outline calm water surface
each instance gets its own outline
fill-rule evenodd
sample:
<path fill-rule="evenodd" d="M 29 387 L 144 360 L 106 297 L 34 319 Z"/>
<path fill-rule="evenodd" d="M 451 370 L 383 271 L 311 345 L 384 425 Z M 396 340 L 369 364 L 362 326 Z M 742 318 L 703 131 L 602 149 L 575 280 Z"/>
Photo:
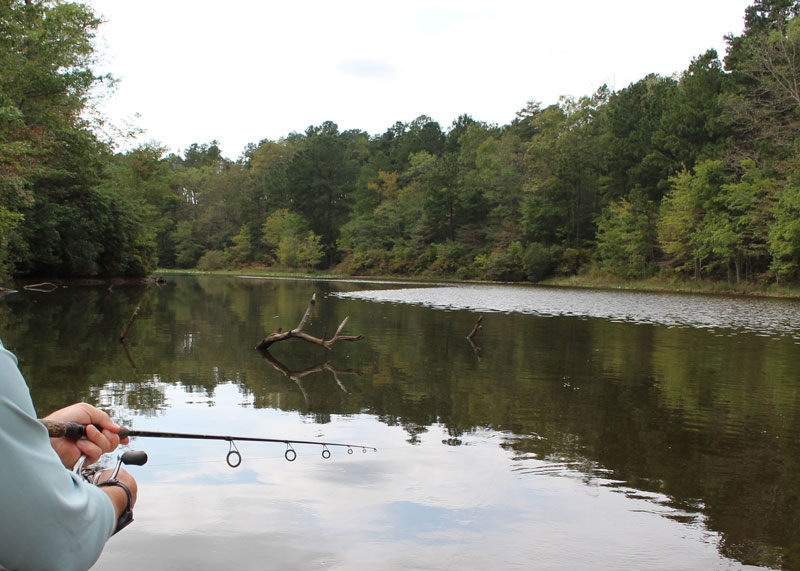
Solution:
<path fill-rule="evenodd" d="M 49 293 L 25 291 L 0 298 L 0 338 L 18 356 L 40 414 L 81 399 L 109 410 L 122 423 L 140 429 L 350 442 L 378 447 L 378 452 L 334 448 L 325 460 L 319 447 L 296 445 L 297 461 L 286 462 L 283 444 L 236 443 L 244 461 L 234 470 L 226 464 L 227 442 L 136 439 L 130 447 L 148 451 L 148 465 L 130 468 L 141 484 L 135 523 L 110 541 L 95 570 L 132 569 L 688 569 L 800 568 L 800 371 L 800 305 L 797 301 L 504 286 L 446 286 L 174 276 L 163 286 L 71 286 Z M 252 347 L 269 332 L 295 327 L 314 293 L 318 301 L 306 333 L 331 336 L 345 316 L 351 316 L 343 333 L 366 335 L 361 342 L 336 344 L 330 351 L 291 339 L 262 354 Z M 136 306 L 141 308 L 123 346 L 116 339 Z M 471 343 L 465 338 L 481 315 L 484 325 Z"/>

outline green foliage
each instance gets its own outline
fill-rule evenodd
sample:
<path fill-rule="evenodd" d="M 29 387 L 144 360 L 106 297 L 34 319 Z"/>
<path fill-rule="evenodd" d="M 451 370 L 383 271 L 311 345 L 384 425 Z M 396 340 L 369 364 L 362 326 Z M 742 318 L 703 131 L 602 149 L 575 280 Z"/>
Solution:
<path fill-rule="evenodd" d="M 554 262 L 552 249 L 540 243 L 535 242 L 529 244 L 525 250 L 523 257 L 523 264 L 526 279 L 533 282 L 541 281 L 551 276 L 554 269 Z"/>
<path fill-rule="evenodd" d="M 154 214 L 153 207 L 135 200 L 128 196 L 117 196 L 106 189 L 101 190 L 107 211 L 103 219 L 105 223 L 103 228 L 102 251 L 97 255 L 101 275 L 139 277 L 147 275 L 156 268 L 157 256 L 157 249 L 155 228 L 150 224 Z"/>
<path fill-rule="evenodd" d="M 23 220 L 23 216 L 18 213 L 12 212 L 0 205 L 0 284 L 7 282 L 11 274 L 13 267 L 9 258 L 9 245 L 13 235 L 17 227 Z"/>
<path fill-rule="evenodd" d="M 116 195 L 103 185 L 103 164 L 109 157 L 107 148 L 89 129 L 84 113 L 90 90 L 105 80 L 93 74 L 94 53 L 93 38 L 100 21 L 85 4 L 33 0 L 29 2 L 5 2 L 0 9 L 0 125 L 0 200 L 16 225 L 11 255 L 3 254 L 7 264 L 12 259 L 15 272 L 51 275 L 135 275 L 147 272 L 152 265 L 152 240 L 141 232 L 142 223 L 135 205 L 126 196 Z"/>
<path fill-rule="evenodd" d="M 632 191 L 645 192 L 648 198 L 656 201 L 660 200 L 666 181 L 682 167 L 656 146 L 657 136 L 669 123 L 666 114 L 673 106 L 678 90 L 677 82 L 673 79 L 651 74 L 641 80 L 611 95 L 604 110 L 602 120 L 608 136 L 603 139 L 606 146 L 605 171 L 603 178 L 604 192 L 611 201 L 627 196 Z"/>
<path fill-rule="evenodd" d="M 239 233 L 232 238 L 233 244 L 224 251 L 229 265 L 241 266 L 252 262 L 254 257 L 254 248 L 250 230 L 247 225 L 243 225 L 240 229 Z"/>
<path fill-rule="evenodd" d="M 795 152 L 794 145 L 800 135 L 800 120 L 797 112 L 800 101 L 800 63 L 796 56 L 800 43 L 800 21 L 797 17 L 799 7 L 797 1 L 781 0 L 758 1 L 746 10 L 746 26 L 743 36 L 728 37 L 728 53 L 725 60 L 726 66 L 731 72 L 730 88 L 723 98 L 725 113 L 735 135 L 731 140 L 731 150 L 738 157 L 769 161 L 782 170 L 790 167 L 788 163 Z"/>
<path fill-rule="evenodd" d="M 447 241 L 442 243 L 432 244 L 430 248 L 431 252 L 435 252 L 435 258 L 426 270 L 435 275 L 451 275 L 456 273 L 466 262 L 465 255 L 465 251 L 462 245 L 454 241 Z"/>
<path fill-rule="evenodd" d="M 595 231 L 594 222 L 597 200 L 600 193 L 601 154 L 604 138 L 598 116 L 607 96 L 601 89 L 592 97 L 585 97 L 578 100 L 563 98 L 561 103 L 533 113 L 527 120 L 535 127 L 535 132 L 527 146 L 525 157 L 526 169 L 532 174 L 524 185 L 526 193 L 522 203 L 522 230 L 527 240 L 549 244 L 559 243 L 566 246 L 581 247 L 593 239 Z"/>
<path fill-rule="evenodd" d="M 324 256 L 324 252 L 321 242 L 321 237 L 310 231 L 303 236 L 294 234 L 287 234 L 281 237 L 276 253 L 279 263 L 284 266 L 290 268 L 304 267 L 305 269 L 309 270 L 318 265 Z"/>
<path fill-rule="evenodd" d="M 598 223 L 597 250 L 602 269 L 620 277 L 631 278 L 643 278 L 649 274 L 655 261 L 656 226 L 655 228 L 656 207 L 640 193 L 633 193 L 630 201 L 624 197 L 609 206 Z"/>
<path fill-rule="evenodd" d="M 193 228 L 191 223 L 187 221 L 182 221 L 177 224 L 176 228 L 171 237 L 175 246 L 176 257 L 175 260 L 179 268 L 187 268 L 194 267 L 202 253 L 203 249 L 194 234 Z"/>
<path fill-rule="evenodd" d="M 197 263 L 197 269 L 201 271 L 213 271 L 222 269 L 227 266 L 224 252 L 217 250 L 209 250 L 201 256 Z"/>
<path fill-rule="evenodd" d="M 172 189 L 172 177 L 162 159 L 165 150 L 155 145 L 144 145 L 124 154 L 119 154 L 107 161 L 103 175 L 97 187 L 97 191 L 107 208 L 109 228 L 104 231 L 103 249 L 100 255 L 99 263 L 103 274 L 121 276 L 144 276 L 156 268 L 158 254 L 158 242 L 162 243 L 174 224 L 164 212 L 172 209 L 176 197 Z"/>
<path fill-rule="evenodd" d="M 279 260 L 278 250 L 282 241 L 291 238 L 298 244 L 302 236 L 309 232 L 309 225 L 302 216 L 287 209 L 279 209 L 272 213 L 263 224 L 262 229 L 262 242 L 267 249 L 268 255 L 273 261 Z"/>
<path fill-rule="evenodd" d="M 710 243 L 711 250 L 726 266 L 729 273 L 732 264 L 735 270 L 735 280 L 738 284 L 743 277 L 751 278 L 756 274 L 767 270 L 769 262 L 769 229 L 774 213 L 774 194 L 777 187 L 775 180 L 756 167 L 754 161 L 744 161 L 742 165 L 743 170 L 738 181 L 724 184 L 714 203 L 725 213 L 716 215 L 716 220 L 725 222 L 712 236 Z"/>
<path fill-rule="evenodd" d="M 48 131 L 41 132 L 46 138 L 65 128 L 75 127 L 79 121 L 79 115 L 85 105 L 87 94 L 100 79 L 93 74 L 94 52 L 93 43 L 95 32 L 100 22 L 86 5 L 77 3 L 62 3 L 49 0 L 32 0 L 24 2 L 15 1 L 3 2 L 0 8 L 0 67 L 3 71 L 0 81 L 0 88 L 7 102 L 21 113 L 28 128 L 36 126 L 43 127 Z"/>
<path fill-rule="evenodd" d="M 328 264 L 332 263 L 335 256 L 335 245 L 341 226 L 345 223 L 350 212 L 350 192 L 355 182 L 359 161 L 354 154 L 361 135 L 357 133 L 339 133 L 336 124 L 328 122 L 319 127 L 309 127 L 306 132 L 306 138 L 288 165 L 287 175 L 288 185 L 292 190 L 292 209 L 303 216 L 309 223 L 312 231 L 320 236 Z"/>
<path fill-rule="evenodd" d="M 225 162 L 218 145 L 218 141 L 215 140 L 210 143 L 202 144 L 192 143 L 184 152 L 184 165 L 190 168 L 198 168 L 209 167 L 213 169 L 219 169 Z"/>
<path fill-rule="evenodd" d="M 490 280 L 505 281 L 521 281 L 525 275 L 525 271 L 523 259 L 524 252 L 522 244 L 518 241 L 511 243 L 508 247 L 500 251 L 493 252 L 483 259 L 481 264 L 484 268 L 484 273 L 483 277 Z"/>
<path fill-rule="evenodd" d="M 795 175 L 785 187 L 779 197 L 774 210 L 774 216 L 775 220 L 769 230 L 769 249 L 772 259 L 772 269 L 781 281 L 795 281 L 800 279 L 800 184 Z"/>
<path fill-rule="evenodd" d="M 670 256 L 669 265 L 681 272 L 693 271 L 695 279 L 700 279 L 704 272 L 716 273 L 738 283 L 745 274 L 767 268 L 769 222 L 773 206 L 771 196 L 775 181 L 765 175 L 750 162 L 743 163 L 743 172 L 738 181 L 731 180 L 731 176 L 720 161 L 705 161 L 697 165 L 695 173 L 685 171 L 675 178 L 673 188 L 663 202 L 658 227 L 658 237 L 662 250 Z"/>
<path fill-rule="evenodd" d="M 425 114 L 407 123 L 398 121 L 377 137 L 358 130 L 342 131 L 331 120 L 275 141 L 248 145 L 237 162 L 224 158 L 216 141 L 189 144 L 181 156 L 168 154 L 155 143 L 116 155 L 90 131 L 86 106 L 90 90 L 111 79 L 94 75 L 94 34 L 100 22 L 85 4 L 46 0 L 16 1 L 0 4 L 0 271 L 6 274 L 99 275 L 145 275 L 155 267 L 234 266 L 261 263 L 377 274 L 423 274 L 506 280 L 534 280 L 583 272 L 589 265 L 624 279 L 674 275 L 742 280 L 800 280 L 795 171 L 800 147 L 800 65 L 792 55 L 800 49 L 799 2 L 788 0 L 759 0 L 745 12 L 744 34 L 729 37 L 724 69 L 713 49 L 694 58 L 684 72 L 669 78 L 651 74 L 615 92 L 602 85 L 592 96 L 566 97 L 550 106 L 531 100 L 509 125 L 489 125 L 463 114 L 446 130 Z"/>
<path fill-rule="evenodd" d="M 704 222 L 711 221 L 705 219 L 706 212 L 711 205 L 710 199 L 721 187 L 722 165 L 717 162 L 708 162 L 699 166 L 696 174 L 685 170 L 673 179 L 673 187 L 662 203 L 658 229 L 658 239 L 663 252 L 669 256 L 668 265 L 682 272 L 693 271 L 695 279 L 702 278 L 702 262 L 710 252 L 704 246 Z"/>
<path fill-rule="evenodd" d="M 676 170 L 680 166 L 691 169 L 700 160 L 720 158 L 724 151 L 724 143 L 729 133 L 729 129 L 722 118 L 723 109 L 720 100 L 725 84 L 725 75 L 715 50 L 709 50 L 702 55 L 693 59 L 687 71 L 681 75 L 676 89 L 672 90 L 660 118 L 658 126 L 652 134 L 653 156 L 662 155 L 661 163 L 667 172 Z"/>
<path fill-rule="evenodd" d="M 312 232 L 308 232 L 300 244 L 298 251 L 298 263 L 303 266 L 308 270 L 318 266 L 324 257 L 324 250 L 321 241 L 321 237 Z"/>
<path fill-rule="evenodd" d="M 301 215 L 291 212 L 286 209 L 278 209 L 270 215 L 262 227 L 262 242 L 267 247 L 271 260 L 289 268 L 303 267 L 310 269 L 319 265 L 324 256 L 324 251 L 320 236 L 308 229 L 309 225 Z"/>

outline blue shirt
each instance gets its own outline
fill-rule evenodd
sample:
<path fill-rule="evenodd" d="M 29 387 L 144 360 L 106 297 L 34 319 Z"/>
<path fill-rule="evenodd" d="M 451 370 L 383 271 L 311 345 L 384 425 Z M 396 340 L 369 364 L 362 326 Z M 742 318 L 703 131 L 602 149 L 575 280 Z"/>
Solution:
<path fill-rule="evenodd" d="M 93 565 L 116 526 L 115 510 L 109 497 L 101 490 L 65 468 L 50 443 L 47 431 L 38 421 L 29 390 L 17 365 L 17 358 L 4 348 L 0 340 L 0 568 L 16 571 L 62 571 L 85 570 Z"/>

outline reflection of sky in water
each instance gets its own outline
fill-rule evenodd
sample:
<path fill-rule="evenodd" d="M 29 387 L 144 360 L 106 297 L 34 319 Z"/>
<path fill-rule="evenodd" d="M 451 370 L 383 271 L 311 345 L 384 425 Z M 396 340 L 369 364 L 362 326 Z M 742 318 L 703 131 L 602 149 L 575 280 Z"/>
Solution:
<path fill-rule="evenodd" d="M 212 396 L 214 407 L 175 386 L 164 385 L 169 407 L 161 417 L 134 417 L 130 423 L 139 429 L 193 432 L 362 443 L 378 447 L 378 452 L 347 454 L 344 449 L 332 449 L 331 459 L 322 459 L 318 446 L 296 446 L 297 461 L 285 462 L 283 444 L 236 443 L 243 456 L 243 465 L 234 470 L 225 464 L 226 442 L 138 438 L 130 447 L 148 451 L 149 464 L 131 469 L 141 485 L 135 523 L 110 541 L 95 570 L 172 569 L 528 569 L 730 569 L 732 563 L 717 555 L 718 536 L 704 528 L 701 517 L 679 524 L 664 498 L 643 498 L 616 488 L 613 482 L 535 458 L 520 458 L 497 444 L 510 436 L 486 430 L 462 436 L 463 446 L 443 445 L 448 436 L 445 428 L 433 424 L 414 446 L 401 426 L 389 426 L 368 415 L 336 416 L 322 426 L 299 414 L 242 406 L 242 397 L 235 385 L 219 385 Z"/>
<path fill-rule="evenodd" d="M 707 328 L 740 329 L 768 335 L 785 334 L 800 339 L 800 301 L 782 299 L 596 290 L 563 288 L 482 285 L 461 285 L 457 286 L 373 290 L 330 294 L 345 298 L 381 302 L 417 304 L 444 309 L 464 309 L 483 312 L 515 312 L 549 316 L 571 316 L 603 318 L 627 322 Z"/>

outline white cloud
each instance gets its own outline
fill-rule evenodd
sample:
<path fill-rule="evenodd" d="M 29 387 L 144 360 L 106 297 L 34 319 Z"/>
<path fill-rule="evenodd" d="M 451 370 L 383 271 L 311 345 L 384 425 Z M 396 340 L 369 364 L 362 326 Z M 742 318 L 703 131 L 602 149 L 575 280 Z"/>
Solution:
<path fill-rule="evenodd" d="M 343 74 L 358 78 L 376 80 L 393 78 L 398 73 L 392 64 L 384 61 L 365 59 L 348 59 L 340 63 L 338 67 Z"/>

